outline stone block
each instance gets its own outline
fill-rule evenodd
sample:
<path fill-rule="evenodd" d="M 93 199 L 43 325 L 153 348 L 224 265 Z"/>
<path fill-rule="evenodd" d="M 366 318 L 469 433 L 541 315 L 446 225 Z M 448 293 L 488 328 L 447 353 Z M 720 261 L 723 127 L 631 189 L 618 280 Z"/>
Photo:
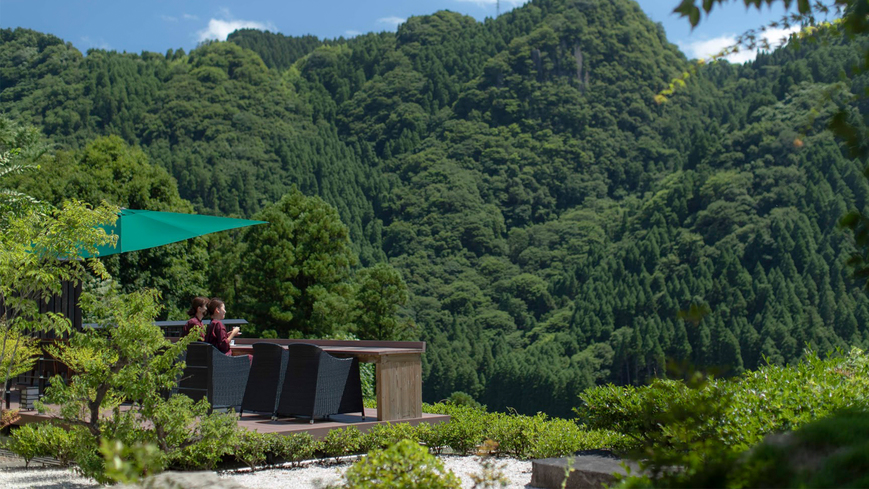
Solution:
<path fill-rule="evenodd" d="M 618 473 L 625 476 L 626 472 L 621 463 L 626 462 L 633 474 L 640 473 L 639 467 L 633 462 L 628 462 L 611 456 L 599 455 L 577 455 L 573 457 L 569 457 L 572 461 L 572 468 L 565 487 L 569 489 L 603 488 L 604 484 L 613 485 L 615 478 L 613 474 Z M 549 489 L 561 489 L 568 463 L 568 457 L 532 460 L 532 477 L 530 485 L 534 487 Z"/>

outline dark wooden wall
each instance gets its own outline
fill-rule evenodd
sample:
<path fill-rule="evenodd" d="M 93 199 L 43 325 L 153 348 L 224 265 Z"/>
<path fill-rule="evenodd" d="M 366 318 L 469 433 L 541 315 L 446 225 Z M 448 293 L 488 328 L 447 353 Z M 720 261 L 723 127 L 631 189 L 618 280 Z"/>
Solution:
<path fill-rule="evenodd" d="M 81 331 L 82 327 L 82 314 L 79 302 L 80 296 L 82 292 L 82 286 L 80 282 L 76 284 L 65 280 L 61 285 L 61 294 L 55 295 L 49 300 L 40 304 L 39 309 L 39 313 L 53 312 L 62 314 L 71 320 L 73 330 Z M 58 338 L 54 333 L 37 333 L 33 336 L 41 338 Z M 4 314 L 6 309 L 1 298 L 0 301 L 0 317 Z"/>
<path fill-rule="evenodd" d="M 15 378 L 12 382 L 21 385 L 40 386 L 40 393 L 44 389 L 47 379 L 58 374 L 66 376 L 67 372 L 66 366 L 58 362 L 45 351 L 44 347 L 55 340 L 65 340 L 67 335 L 59 335 L 53 332 L 34 332 L 32 336 L 46 340 L 43 344 L 43 352 L 36 364 L 34 369 Z M 82 287 L 81 283 L 74 283 L 66 281 L 61 284 L 61 293 L 54 296 L 49 300 L 40 304 L 39 313 L 49 312 L 60 313 L 70 319 L 73 330 L 82 331 L 82 313 L 79 303 Z M 5 312 L 5 307 L 0 300 L 0 316 Z"/>

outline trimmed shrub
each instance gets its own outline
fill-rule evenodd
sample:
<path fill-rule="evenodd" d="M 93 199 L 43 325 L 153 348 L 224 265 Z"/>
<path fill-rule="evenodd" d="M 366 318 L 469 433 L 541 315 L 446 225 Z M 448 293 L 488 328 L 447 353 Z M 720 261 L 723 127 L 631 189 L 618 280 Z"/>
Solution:
<path fill-rule="evenodd" d="M 274 448 L 276 457 L 291 462 L 297 462 L 313 458 L 315 452 L 322 450 L 322 443 L 314 440 L 310 434 L 306 433 L 283 435 L 272 435 L 276 438 Z"/>
<path fill-rule="evenodd" d="M 266 463 L 270 455 L 276 451 L 274 446 L 279 442 L 277 435 L 261 433 L 253 431 L 242 431 L 235 437 L 231 452 L 235 459 L 246 464 L 252 471 Z"/>
<path fill-rule="evenodd" d="M 369 451 L 373 449 L 384 449 L 402 440 L 408 439 L 415 442 L 420 443 L 418 427 L 414 427 L 407 423 L 398 423 L 396 424 L 388 423 L 384 425 L 375 425 L 364 435 L 363 451 Z"/>
<path fill-rule="evenodd" d="M 8 449 L 25 460 L 25 467 L 28 467 L 31 460 L 36 457 L 43 457 L 54 456 L 54 450 L 55 440 L 68 436 L 65 430 L 50 423 L 46 422 L 28 424 L 12 431 L 11 438 L 6 445 Z"/>
<path fill-rule="evenodd" d="M 365 436 L 354 426 L 349 426 L 345 428 L 332 430 L 327 435 L 322 441 L 321 449 L 326 456 L 338 457 L 343 456 L 361 453 L 365 447 Z"/>
<path fill-rule="evenodd" d="M 198 427 L 198 435 L 194 443 L 172 452 L 172 464 L 189 470 L 213 470 L 226 454 L 230 454 L 239 435 L 236 417 L 219 413 L 214 413 L 201 417 Z"/>
<path fill-rule="evenodd" d="M 348 468 L 344 475 L 345 487 L 360 489 L 374 488 L 383 489 L 427 488 L 432 489 L 451 489 L 461 487 L 459 478 L 445 469 L 439 460 L 418 444 L 410 440 L 403 440 L 384 450 L 374 450 Z"/>

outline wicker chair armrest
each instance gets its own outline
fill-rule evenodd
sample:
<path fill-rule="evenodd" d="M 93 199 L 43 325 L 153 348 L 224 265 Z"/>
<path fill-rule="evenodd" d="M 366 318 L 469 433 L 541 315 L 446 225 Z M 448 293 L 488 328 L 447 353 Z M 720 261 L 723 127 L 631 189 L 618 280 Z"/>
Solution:
<path fill-rule="evenodd" d="M 241 405 L 250 370 L 250 361 L 246 355 L 234 357 L 221 354 L 215 351 L 212 360 L 212 367 L 213 397 L 212 407 L 231 406 L 238 410 Z"/>

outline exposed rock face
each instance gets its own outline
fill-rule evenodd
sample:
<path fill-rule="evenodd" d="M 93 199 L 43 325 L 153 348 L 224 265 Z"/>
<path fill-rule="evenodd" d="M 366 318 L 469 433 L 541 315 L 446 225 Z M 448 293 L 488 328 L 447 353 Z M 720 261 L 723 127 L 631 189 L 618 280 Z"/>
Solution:
<path fill-rule="evenodd" d="M 583 92 L 587 89 L 589 82 L 589 70 L 587 69 L 583 70 L 583 63 L 584 57 L 581 49 L 579 45 L 577 44 L 574 49 L 573 55 L 576 61 L 576 73 L 577 79 L 580 83 L 580 88 Z"/>

